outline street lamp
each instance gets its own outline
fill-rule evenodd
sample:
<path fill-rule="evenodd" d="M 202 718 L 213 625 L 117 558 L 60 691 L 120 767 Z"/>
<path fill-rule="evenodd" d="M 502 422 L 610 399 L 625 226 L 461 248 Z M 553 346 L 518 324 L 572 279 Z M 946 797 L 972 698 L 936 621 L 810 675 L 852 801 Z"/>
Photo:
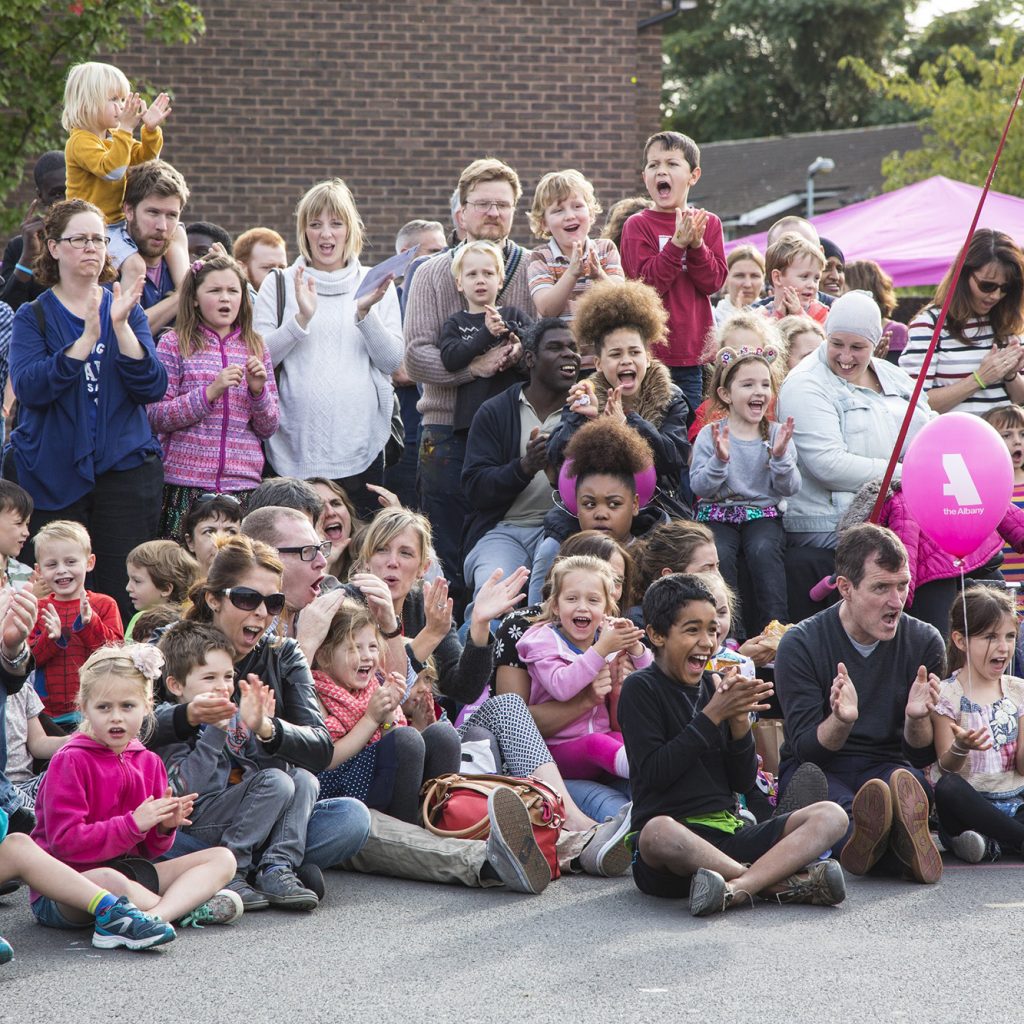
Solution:
<path fill-rule="evenodd" d="M 807 169 L 806 186 L 806 219 L 812 218 L 814 214 L 814 178 L 819 173 L 831 173 L 835 168 L 835 162 L 830 158 L 818 156 Z"/>

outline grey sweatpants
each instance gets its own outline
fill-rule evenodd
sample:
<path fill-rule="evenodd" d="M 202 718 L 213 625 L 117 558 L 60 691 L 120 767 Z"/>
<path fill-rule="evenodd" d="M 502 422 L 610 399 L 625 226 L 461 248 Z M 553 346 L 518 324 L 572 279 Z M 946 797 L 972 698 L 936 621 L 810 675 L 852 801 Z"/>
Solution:
<path fill-rule="evenodd" d="M 239 874 L 246 874 L 253 866 L 258 852 L 258 866 L 287 865 L 293 869 L 302 864 L 305 852 L 307 826 L 319 793 L 319 785 L 315 777 L 304 769 L 290 767 L 286 769 L 270 768 L 251 773 L 238 783 L 221 792 L 202 796 L 196 802 L 191 816 L 192 824 L 183 831 L 207 846 L 224 845 L 236 855 Z"/>

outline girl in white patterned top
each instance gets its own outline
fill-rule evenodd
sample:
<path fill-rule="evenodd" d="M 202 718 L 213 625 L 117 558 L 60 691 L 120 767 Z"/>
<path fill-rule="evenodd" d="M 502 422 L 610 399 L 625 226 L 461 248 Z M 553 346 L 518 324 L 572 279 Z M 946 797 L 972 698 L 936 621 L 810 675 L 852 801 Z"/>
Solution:
<path fill-rule="evenodd" d="M 932 409 L 939 413 L 955 410 L 979 415 L 997 406 L 1024 401 L 1024 353 L 1020 336 L 1024 331 L 1024 254 L 1014 241 L 1004 233 L 990 229 L 977 229 L 967 246 L 966 258 L 923 385 Z M 932 303 L 921 311 L 910 324 L 908 341 L 898 365 L 914 378 L 919 375 L 942 307 L 948 294 L 956 264 L 955 260 L 935 293 Z"/>
<path fill-rule="evenodd" d="M 942 684 L 932 714 L 937 761 L 932 770 L 941 837 L 958 857 L 972 863 L 997 857 L 1001 848 L 1024 856 L 1024 745 L 1020 740 L 1020 719 L 1024 712 L 1024 680 L 1003 673 L 1012 665 L 1019 624 L 1010 592 L 980 585 L 956 600 L 952 608 L 947 658 L 950 675 Z"/>

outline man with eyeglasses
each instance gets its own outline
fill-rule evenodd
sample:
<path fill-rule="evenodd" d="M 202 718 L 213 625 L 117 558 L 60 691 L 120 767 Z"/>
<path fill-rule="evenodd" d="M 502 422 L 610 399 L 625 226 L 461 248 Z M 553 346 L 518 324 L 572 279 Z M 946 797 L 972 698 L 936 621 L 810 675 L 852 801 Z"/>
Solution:
<path fill-rule="evenodd" d="M 419 457 L 419 484 L 421 507 L 432 523 L 435 546 L 458 609 L 464 608 L 466 597 L 462 573 L 464 525 L 470 510 L 461 486 L 461 473 L 465 455 L 466 433 L 452 428 L 457 388 L 475 378 L 494 376 L 502 366 L 503 355 L 500 345 L 476 358 L 466 369 L 450 374 L 441 362 L 439 341 L 445 320 L 465 307 L 450 269 L 454 248 L 434 256 L 420 267 L 409 286 L 404 327 L 406 343 L 405 367 L 410 377 L 422 385 L 423 393 L 418 405 L 423 425 Z M 506 274 L 496 304 L 512 305 L 534 316 L 535 308 L 529 292 L 526 269 L 527 251 L 509 238 L 515 209 L 522 191 L 516 171 L 498 159 L 476 159 L 461 174 L 458 187 L 462 221 L 467 241 L 488 240 L 502 247 Z"/>

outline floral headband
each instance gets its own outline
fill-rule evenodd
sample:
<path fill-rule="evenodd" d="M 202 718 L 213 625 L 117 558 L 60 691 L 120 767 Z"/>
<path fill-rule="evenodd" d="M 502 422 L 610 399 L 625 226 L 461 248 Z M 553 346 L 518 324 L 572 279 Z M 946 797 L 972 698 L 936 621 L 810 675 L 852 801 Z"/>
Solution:
<path fill-rule="evenodd" d="M 137 670 L 150 682 L 154 682 L 160 678 L 164 663 L 164 657 L 162 653 L 157 647 L 150 644 L 133 644 L 125 650 Z"/>
<path fill-rule="evenodd" d="M 758 347 L 743 346 L 738 349 L 726 346 L 719 350 L 714 361 L 723 367 L 727 367 L 738 360 L 749 358 L 758 358 L 770 365 L 778 358 L 779 352 L 773 345 L 757 346 Z"/>

